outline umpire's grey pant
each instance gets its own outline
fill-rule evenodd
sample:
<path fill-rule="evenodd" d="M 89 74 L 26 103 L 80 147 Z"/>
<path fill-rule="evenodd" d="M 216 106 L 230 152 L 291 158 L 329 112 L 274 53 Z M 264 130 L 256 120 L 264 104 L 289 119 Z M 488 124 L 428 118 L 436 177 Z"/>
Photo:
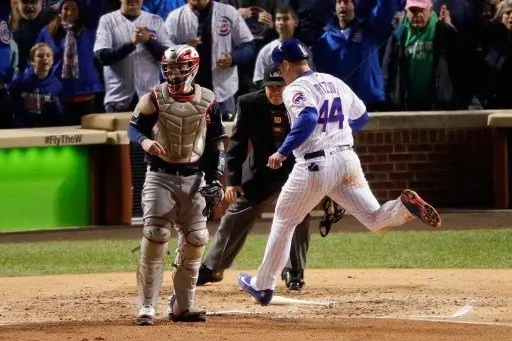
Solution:
<path fill-rule="evenodd" d="M 236 202 L 229 207 L 222 219 L 205 257 L 204 263 L 210 269 L 216 271 L 222 271 L 230 267 L 233 261 L 242 248 L 250 232 L 266 205 L 275 202 L 279 192 L 258 205 L 254 205 L 243 196 L 238 197 Z M 288 262 L 284 270 L 300 271 L 305 269 L 306 263 L 306 255 L 309 247 L 310 235 L 309 231 L 310 227 L 310 217 L 309 213 L 300 224 L 296 228 L 294 233 Z"/>

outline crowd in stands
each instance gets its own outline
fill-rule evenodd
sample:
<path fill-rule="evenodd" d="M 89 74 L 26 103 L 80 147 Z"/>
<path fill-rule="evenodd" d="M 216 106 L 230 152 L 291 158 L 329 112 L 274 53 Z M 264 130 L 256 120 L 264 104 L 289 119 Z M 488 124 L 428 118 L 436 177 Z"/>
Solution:
<path fill-rule="evenodd" d="M 366 104 L 369 112 L 384 111 L 460 110 L 473 109 L 512 109 L 512 0 L 173 0 L 2 0 L 0 4 L 0 128 L 36 127 L 80 124 L 81 116 L 91 113 L 132 111 L 140 97 L 161 80 L 160 69 L 161 58 L 166 48 L 178 44 L 189 44 L 197 49 L 201 58 L 197 83 L 213 90 L 225 121 L 234 119 L 236 97 L 261 87 L 263 70 L 271 63 L 270 52 L 281 41 L 294 37 L 300 40 L 310 53 L 310 63 L 316 71 L 332 74 L 346 82 Z"/>

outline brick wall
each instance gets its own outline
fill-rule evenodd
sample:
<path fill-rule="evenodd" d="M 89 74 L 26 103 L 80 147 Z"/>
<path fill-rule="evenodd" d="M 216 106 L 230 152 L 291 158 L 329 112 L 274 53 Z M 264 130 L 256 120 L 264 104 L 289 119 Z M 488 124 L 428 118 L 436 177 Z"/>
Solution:
<path fill-rule="evenodd" d="M 482 128 L 394 130 L 384 131 L 362 131 L 357 136 L 355 145 L 368 181 L 372 190 L 380 202 L 397 197 L 403 188 L 412 188 L 437 207 L 450 208 L 493 208 L 493 156 L 492 129 L 483 126 Z"/>

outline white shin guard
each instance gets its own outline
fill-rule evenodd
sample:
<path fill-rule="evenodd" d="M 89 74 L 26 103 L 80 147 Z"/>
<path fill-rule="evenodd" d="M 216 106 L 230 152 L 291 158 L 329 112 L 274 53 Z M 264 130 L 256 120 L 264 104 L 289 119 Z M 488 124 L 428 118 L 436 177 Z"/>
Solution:
<path fill-rule="evenodd" d="M 199 269 L 206 242 L 208 241 L 208 230 L 206 228 L 190 232 L 185 239 L 184 234 L 180 234 L 178 252 L 175 263 L 175 270 L 173 275 L 175 303 L 172 309 L 174 314 L 178 314 L 185 310 L 190 309 L 194 303 L 195 292 Z"/>
<path fill-rule="evenodd" d="M 162 243 L 155 243 L 143 237 L 141 245 L 141 255 L 137 272 L 137 281 L 140 298 L 140 305 L 151 305 L 156 309 L 160 289 L 162 284 L 164 269 L 164 264 L 163 259 L 167 249 L 168 242 Z"/>

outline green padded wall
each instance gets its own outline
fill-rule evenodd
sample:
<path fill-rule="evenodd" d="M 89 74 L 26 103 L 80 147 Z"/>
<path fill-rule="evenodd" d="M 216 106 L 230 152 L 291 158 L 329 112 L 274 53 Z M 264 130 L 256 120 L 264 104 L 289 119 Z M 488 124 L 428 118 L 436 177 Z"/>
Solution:
<path fill-rule="evenodd" d="M 87 146 L 64 146 L 60 147 L 44 147 L 0 149 L 0 232 L 46 229 L 83 226 L 90 225 L 90 177 L 89 152 Z"/>

